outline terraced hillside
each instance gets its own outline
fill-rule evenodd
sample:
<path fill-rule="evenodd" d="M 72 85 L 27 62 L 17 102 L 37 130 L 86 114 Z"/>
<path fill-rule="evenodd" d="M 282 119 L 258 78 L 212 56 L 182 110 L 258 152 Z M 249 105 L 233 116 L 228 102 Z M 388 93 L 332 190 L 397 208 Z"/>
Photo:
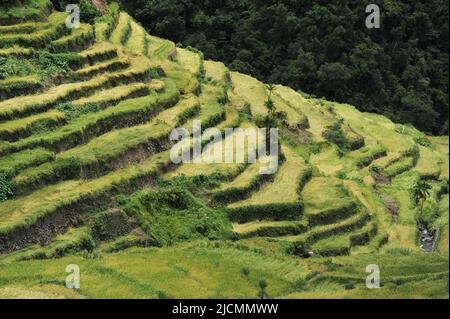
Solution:
<path fill-rule="evenodd" d="M 429 137 L 410 126 L 398 125 L 381 116 L 357 111 L 354 107 L 317 99 L 283 86 L 268 86 L 251 77 L 230 71 L 222 63 L 204 60 L 202 53 L 192 48 L 177 47 L 170 41 L 151 36 L 131 17 L 114 4 L 92 25 L 83 23 L 78 30 L 65 27 L 66 14 L 54 11 L 42 1 L 42 6 L 27 10 L 19 17 L 1 12 L 0 29 L 0 297 L 39 297 L 47 298 L 120 297 L 156 298 L 173 297 L 276 297 L 283 298 L 326 297 L 409 298 L 448 297 L 448 137 Z M 280 145 L 279 167 L 274 175 L 261 175 L 259 168 L 271 155 L 262 155 L 256 163 L 196 163 L 174 164 L 169 157 L 174 142 L 168 138 L 173 129 L 184 126 L 193 134 L 193 120 L 202 120 L 202 130 L 216 126 L 224 134 L 226 128 L 256 128 L 269 122 L 279 129 Z M 84 277 L 81 290 L 72 291 L 64 288 L 65 268 L 69 264 L 79 264 Z M 380 264 L 383 287 L 373 291 L 364 288 L 367 264 Z M 411 195 L 417 182 L 426 182 L 430 189 L 424 201 L 415 202 Z M 421 249 L 420 231 L 431 233 L 432 249 Z M 226 136 L 225 143 L 244 130 Z M 275 111 L 269 110 L 267 101 L 272 101 Z"/>

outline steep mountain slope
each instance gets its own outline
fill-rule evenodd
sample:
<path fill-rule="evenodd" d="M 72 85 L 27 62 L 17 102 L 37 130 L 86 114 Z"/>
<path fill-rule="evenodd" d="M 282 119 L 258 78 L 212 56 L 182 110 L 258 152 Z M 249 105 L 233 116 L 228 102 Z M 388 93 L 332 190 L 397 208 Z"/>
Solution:
<path fill-rule="evenodd" d="M 11 19 L 0 30 L 0 296 L 79 297 L 256 297 L 266 292 L 271 297 L 326 296 L 335 297 L 449 297 L 445 284 L 448 279 L 448 194 L 448 137 L 428 137 L 412 127 L 398 125 L 381 116 L 357 111 L 354 107 L 311 98 L 284 86 L 268 87 L 251 77 L 229 71 L 221 62 L 205 61 L 202 54 L 193 48 L 178 48 L 172 42 L 149 35 L 134 19 L 113 4 L 95 25 L 82 24 L 80 28 L 71 30 L 65 27 L 66 14 L 50 10 L 44 5 L 37 24 Z M 269 120 L 280 129 L 281 142 L 280 167 L 274 175 L 260 175 L 258 163 L 175 164 L 170 160 L 171 130 L 184 125 L 193 134 L 193 120 L 202 120 L 202 128 L 249 128 L 264 125 Z M 82 289 L 74 294 L 63 287 L 65 265 L 77 263 L 86 274 Z M 386 284 L 380 291 L 372 293 L 364 289 L 366 265 L 374 263 L 388 270 L 382 280 Z M 410 199 L 411 186 L 418 180 L 426 180 L 432 188 L 422 210 Z M 424 253 L 418 245 L 419 226 L 427 228 L 434 236 L 434 252 Z M 266 106 L 269 99 L 277 109 L 274 115 Z M 115 289 L 105 288 L 104 275 Z"/>

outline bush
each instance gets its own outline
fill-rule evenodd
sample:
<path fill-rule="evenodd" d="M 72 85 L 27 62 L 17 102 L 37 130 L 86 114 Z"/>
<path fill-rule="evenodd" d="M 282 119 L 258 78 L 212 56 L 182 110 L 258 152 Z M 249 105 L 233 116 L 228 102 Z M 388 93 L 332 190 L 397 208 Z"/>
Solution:
<path fill-rule="evenodd" d="M 25 63 L 24 59 L 16 58 L 12 58 L 0 57 L 0 80 L 13 76 L 23 76 L 31 74 L 32 70 L 33 70 L 32 66 L 27 63 Z"/>
<path fill-rule="evenodd" d="M 390 255 L 395 255 L 410 256 L 413 252 L 410 248 L 406 248 L 401 247 L 397 248 L 390 248 L 386 250 L 386 253 Z"/>
<path fill-rule="evenodd" d="M 158 192 L 146 191 L 139 192 L 129 197 L 119 197 L 119 204 L 128 215 L 134 217 L 139 223 L 141 227 L 149 236 L 155 240 L 158 245 L 172 245 L 179 242 L 195 239 L 207 238 L 211 240 L 229 238 L 231 235 L 231 226 L 224 211 L 220 209 L 209 208 L 189 191 L 185 188 L 188 183 L 183 184 L 179 181 L 176 186 L 169 183 L 160 183 Z"/>
<path fill-rule="evenodd" d="M 321 152 L 321 148 L 322 148 L 321 144 L 315 143 L 311 143 L 310 145 L 309 143 L 309 148 L 311 153 L 314 154 L 319 154 Z"/>
<path fill-rule="evenodd" d="M 15 185 L 5 174 L 1 173 L 0 174 L 0 202 L 5 201 L 14 197 L 15 193 Z"/>
<path fill-rule="evenodd" d="M 76 106 L 70 103 L 59 103 L 55 108 L 60 111 L 64 113 L 68 119 L 72 119 L 77 118 L 83 115 L 100 111 L 100 108 L 97 104 L 89 103 L 85 105 L 81 106 Z"/>
<path fill-rule="evenodd" d="M 91 0 L 52 0 L 53 5 L 56 10 L 61 11 L 65 11 L 68 4 L 78 4 L 80 9 L 80 17 L 81 21 L 86 23 L 93 24 L 96 18 L 101 16 L 101 13 L 96 7 Z"/>
<path fill-rule="evenodd" d="M 342 129 L 343 120 L 339 120 L 334 124 L 328 127 L 322 134 L 325 139 L 335 144 L 341 148 L 345 150 L 349 150 L 350 146 L 344 133 Z"/>
<path fill-rule="evenodd" d="M 348 282 L 350 283 L 346 283 L 344 286 L 345 291 L 346 290 L 350 290 L 354 289 L 355 285 L 355 282 Z"/>
<path fill-rule="evenodd" d="M 46 80 L 50 77 L 58 75 L 62 75 L 70 73 L 72 69 L 81 66 L 82 62 L 80 56 L 74 53 L 67 53 L 53 54 L 46 51 L 38 51 L 33 53 L 32 58 L 26 58 L 0 57 L 0 79 L 4 79 L 13 76 L 18 76 L 22 77 L 27 75 L 36 74 L 40 76 L 42 80 Z"/>
<path fill-rule="evenodd" d="M 247 267 L 242 267 L 241 269 L 241 273 L 246 277 L 248 277 L 250 273 L 250 269 Z"/>
<path fill-rule="evenodd" d="M 419 137 L 414 139 L 417 144 L 422 146 L 425 147 L 431 147 L 432 145 L 431 141 L 428 138 L 424 137 Z"/>
<path fill-rule="evenodd" d="M 80 14 L 81 21 L 86 23 L 93 24 L 94 24 L 96 18 L 101 16 L 101 13 L 96 7 L 93 3 L 92 0 L 81 0 L 79 4 L 80 8 L 81 16 Z"/>
<path fill-rule="evenodd" d="M 228 88 L 226 87 L 224 87 L 222 96 L 218 97 L 217 102 L 218 100 L 218 103 L 224 106 L 229 103 Z"/>

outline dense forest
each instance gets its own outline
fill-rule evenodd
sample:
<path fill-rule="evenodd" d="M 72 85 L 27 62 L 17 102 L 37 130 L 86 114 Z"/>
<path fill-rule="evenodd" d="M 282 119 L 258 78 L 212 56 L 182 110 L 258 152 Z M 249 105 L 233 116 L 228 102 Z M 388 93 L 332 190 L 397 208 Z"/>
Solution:
<path fill-rule="evenodd" d="M 435 134 L 448 134 L 448 2 L 444 0 L 388 0 L 378 1 L 381 12 L 381 29 L 366 29 L 366 5 L 374 1 L 346 0 L 319 1 L 301 0 L 149 0 L 122 1 L 123 8 L 136 18 L 152 33 L 175 41 L 185 46 L 193 46 L 204 52 L 206 58 L 225 62 L 231 69 L 250 74 L 266 82 L 281 83 L 313 95 L 351 104 L 364 111 L 381 113 L 398 122 L 410 123 L 424 131 Z"/>

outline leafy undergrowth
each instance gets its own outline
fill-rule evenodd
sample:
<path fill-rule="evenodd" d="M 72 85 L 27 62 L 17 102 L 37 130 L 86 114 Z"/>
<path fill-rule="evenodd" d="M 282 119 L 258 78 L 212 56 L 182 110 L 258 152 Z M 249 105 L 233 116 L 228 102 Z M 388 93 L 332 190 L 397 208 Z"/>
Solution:
<path fill-rule="evenodd" d="M 178 48 L 173 42 L 149 35 L 135 20 L 112 3 L 106 13 L 91 12 L 90 17 L 79 30 L 69 31 L 62 25 L 66 14 L 48 10 L 43 0 L 41 6 L 0 11 L 0 297 L 77 298 L 162 298 L 175 297 L 198 298 L 318 297 L 335 298 L 368 297 L 416 298 L 448 297 L 448 163 L 448 137 L 429 137 L 410 126 L 398 125 L 379 115 L 361 113 L 353 107 L 310 97 L 283 86 L 268 86 L 248 76 L 230 71 L 221 62 L 205 61 L 202 53 L 192 47 Z M 281 155 L 262 154 L 258 163 L 190 163 L 175 165 L 169 157 L 172 144 L 168 134 L 175 128 L 183 125 L 192 134 L 194 120 L 201 120 L 203 129 L 215 127 L 224 135 L 226 128 L 242 128 L 224 139 L 223 145 L 244 134 L 244 130 L 271 124 L 279 129 Z M 375 291 L 364 289 L 365 265 L 374 263 L 387 270 L 382 288 Z M 81 290 L 73 292 L 63 288 L 65 266 L 72 263 L 80 265 L 84 277 Z M 418 226 L 427 228 L 434 236 L 433 253 L 422 253 L 419 244 Z M 412 186 L 430 184 L 429 194 L 423 201 L 414 199 Z M 272 161 L 279 164 L 275 174 L 261 175 L 260 168 Z"/>

